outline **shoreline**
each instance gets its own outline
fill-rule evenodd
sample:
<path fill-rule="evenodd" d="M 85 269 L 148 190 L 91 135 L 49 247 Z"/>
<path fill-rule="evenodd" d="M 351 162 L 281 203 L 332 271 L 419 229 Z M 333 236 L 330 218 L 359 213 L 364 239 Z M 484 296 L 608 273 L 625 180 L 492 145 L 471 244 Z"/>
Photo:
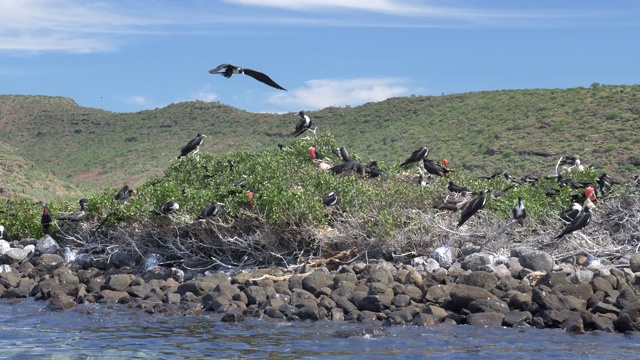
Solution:
<path fill-rule="evenodd" d="M 450 257 L 453 249 L 441 248 L 440 256 L 414 258 L 407 264 L 376 260 L 345 263 L 324 261 L 326 266 L 303 265 L 292 269 L 274 267 L 243 270 L 230 275 L 223 272 L 196 272 L 177 267 L 151 266 L 124 253 L 114 253 L 106 260 L 80 256 L 73 258 L 69 249 L 59 247 L 53 238 L 25 239 L 8 248 L 3 244 L 0 266 L 0 298 L 31 298 L 48 302 L 47 309 L 54 311 L 70 309 L 81 303 L 121 304 L 142 310 L 149 314 L 170 313 L 193 316 L 208 312 L 222 314 L 221 321 L 238 323 L 248 317 L 259 317 L 268 321 L 348 321 L 387 326 L 400 325 L 431 326 L 441 323 L 487 326 L 562 328 L 573 334 L 596 330 L 621 333 L 640 331 L 640 254 L 631 255 L 628 263 L 610 264 L 579 256 L 558 263 L 547 253 L 520 247 L 512 249 L 509 257 L 496 257 L 472 247 L 462 249 L 463 258 L 455 260 Z M 370 335 L 384 335 L 384 331 L 374 329 Z M 359 334 L 337 334 L 341 337 Z"/>

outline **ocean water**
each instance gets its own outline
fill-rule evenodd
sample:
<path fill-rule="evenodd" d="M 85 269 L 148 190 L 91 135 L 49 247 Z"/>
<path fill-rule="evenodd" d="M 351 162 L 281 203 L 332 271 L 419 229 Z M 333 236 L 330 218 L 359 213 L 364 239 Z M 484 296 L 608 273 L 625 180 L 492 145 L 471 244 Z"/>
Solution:
<path fill-rule="evenodd" d="M 84 304 L 70 310 L 57 312 L 45 310 L 46 303 L 29 299 L 14 301 L 0 300 L 0 358 L 5 359 L 234 359 L 257 358 L 324 359 L 332 358 L 353 359 L 357 358 L 422 359 L 426 358 L 453 359 L 640 359 L 640 334 L 629 336 L 596 332 L 579 335 L 567 334 L 562 329 L 504 328 L 479 328 L 468 326 L 440 326 L 430 327 L 398 326 L 387 328 L 389 335 L 381 337 L 359 336 L 347 338 L 333 337 L 334 332 L 368 326 L 356 323 L 310 322 L 290 322 L 274 323 L 252 318 L 237 324 L 221 323 L 219 315 L 206 313 L 202 316 L 151 315 L 137 309 L 130 309 L 122 305 Z"/>

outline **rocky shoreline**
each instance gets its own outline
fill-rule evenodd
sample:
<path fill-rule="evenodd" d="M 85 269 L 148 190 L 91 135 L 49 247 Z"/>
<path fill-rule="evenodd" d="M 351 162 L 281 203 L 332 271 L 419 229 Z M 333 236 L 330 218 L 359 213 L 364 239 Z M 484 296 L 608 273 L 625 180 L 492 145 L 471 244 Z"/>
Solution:
<path fill-rule="evenodd" d="M 443 256 L 411 258 L 411 265 L 379 260 L 337 265 L 330 270 L 325 267 L 300 266 L 293 270 L 275 267 L 248 270 L 229 275 L 223 272 L 210 272 L 186 276 L 184 269 L 159 266 L 138 265 L 144 261 L 117 252 L 106 258 L 97 259 L 87 256 L 72 256 L 69 248 L 61 249 L 51 237 L 10 242 L 0 239 L 0 298 L 32 298 L 47 301 L 49 310 L 66 310 L 83 303 L 123 304 L 150 313 L 169 313 L 197 315 L 210 311 L 221 314 L 221 321 L 232 322 L 242 321 L 247 317 L 259 317 L 268 321 L 326 320 L 337 321 L 353 321 L 375 325 L 401 325 L 432 326 L 440 323 L 515 327 L 562 328 L 574 333 L 589 331 L 624 332 L 640 332 L 640 253 L 629 256 L 624 263 L 612 264 L 583 256 L 571 256 L 558 263 L 546 252 L 521 248 L 512 249 L 509 257 L 497 257 L 472 247 L 463 250 L 465 257 L 452 264 Z"/>

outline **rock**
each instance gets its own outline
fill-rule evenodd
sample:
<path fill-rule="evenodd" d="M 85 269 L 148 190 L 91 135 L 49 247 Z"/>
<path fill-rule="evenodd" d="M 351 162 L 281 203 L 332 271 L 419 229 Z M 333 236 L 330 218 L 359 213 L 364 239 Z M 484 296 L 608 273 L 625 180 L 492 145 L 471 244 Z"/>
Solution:
<path fill-rule="evenodd" d="M 69 309 L 76 306 L 76 303 L 72 297 L 64 293 L 56 292 L 50 298 L 47 306 L 47 310 L 58 311 Z"/>
<path fill-rule="evenodd" d="M 444 268 L 448 268 L 452 265 L 453 261 L 453 252 L 450 246 L 443 246 L 438 248 L 432 253 L 430 257 L 438 262 L 439 266 Z"/>
<path fill-rule="evenodd" d="M 4 240 L 5 239 L 0 239 L 0 255 L 4 254 L 7 250 L 8 251 L 11 247 L 8 241 Z"/>
<path fill-rule="evenodd" d="M 358 307 L 347 298 L 348 297 L 342 296 L 338 296 L 340 297 L 332 298 L 336 303 L 336 306 L 342 310 L 346 314 L 348 314 L 354 312 L 358 310 Z"/>
<path fill-rule="evenodd" d="M 21 278 L 19 273 L 12 271 L 10 272 L 4 272 L 0 273 L 0 285 L 5 287 L 6 288 L 12 288 L 17 287 L 19 282 Z"/>
<path fill-rule="evenodd" d="M 423 296 L 423 291 L 419 288 L 413 285 L 408 285 L 403 289 L 403 294 L 408 295 L 411 300 L 415 302 L 419 302 L 422 300 Z"/>
<path fill-rule="evenodd" d="M 586 310 L 587 302 L 586 300 L 579 299 L 570 295 L 559 295 L 555 294 L 551 291 L 544 291 L 539 288 L 534 288 L 532 292 L 532 300 L 544 309 L 553 310 Z"/>
<path fill-rule="evenodd" d="M 130 296 L 127 292 L 108 290 L 109 289 L 100 291 L 99 296 L 99 302 L 104 303 L 127 303 L 131 300 Z"/>
<path fill-rule="evenodd" d="M 64 263 L 64 259 L 62 256 L 55 254 L 42 254 L 40 257 L 35 257 L 31 260 L 34 266 L 38 267 L 41 266 L 50 269 L 56 268 L 62 266 Z"/>
<path fill-rule="evenodd" d="M 499 300 L 495 295 L 491 294 L 488 290 L 478 287 L 461 284 L 456 284 L 451 290 L 450 294 L 451 300 L 451 305 L 457 310 L 468 309 L 469 304 L 474 300 L 483 299 Z"/>
<path fill-rule="evenodd" d="M 411 304 L 411 299 L 408 295 L 402 294 L 398 294 L 393 298 L 392 303 L 395 307 L 405 307 Z"/>
<path fill-rule="evenodd" d="M 8 288 L 2 295 L 3 298 L 25 298 L 29 296 L 32 290 L 35 285 L 34 281 L 28 278 L 21 278 L 18 283 L 16 287 Z"/>
<path fill-rule="evenodd" d="M 318 320 L 320 319 L 318 306 L 315 304 L 310 304 L 312 305 L 307 305 L 300 308 L 295 312 L 295 315 L 299 317 L 302 320 Z"/>
<path fill-rule="evenodd" d="M 5 273 L 14 271 L 13 270 L 13 269 L 10 265 L 6 264 L 2 264 L 1 266 L 0 264 L 0 273 Z M 31 263 L 26 263 L 29 264 Z"/>
<path fill-rule="evenodd" d="M 422 312 L 427 314 L 432 315 L 438 320 L 438 322 L 442 321 L 448 314 L 445 309 L 442 308 L 438 306 L 433 305 L 429 305 L 425 307 L 424 307 L 422 311 Z"/>
<path fill-rule="evenodd" d="M 591 280 L 590 285 L 591 285 L 594 292 L 601 291 L 605 292 L 606 293 L 611 293 L 614 289 L 612 283 L 603 277 L 599 276 L 596 276 Z M 615 276 L 611 278 L 615 279 Z"/>
<path fill-rule="evenodd" d="M 493 257 L 487 254 L 481 253 L 475 253 L 466 257 L 461 263 L 461 267 L 465 270 L 476 271 L 485 270 L 489 268 L 493 265 Z"/>
<path fill-rule="evenodd" d="M 606 313 L 615 314 L 616 316 L 620 313 L 620 309 L 612 305 L 606 304 L 602 302 L 596 304 L 591 310 L 591 312 L 595 314 L 601 313 L 599 314 L 608 314 Z"/>
<path fill-rule="evenodd" d="M 490 290 L 496 287 L 498 280 L 496 276 L 488 272 L 484 271 L 474 271 L 469 274 L 464 275 L 459 278 L 458 283 L 463 284 L 471 286 L 480 287 L 485 289 Z"/>
<path fill-rule="evenodd" d="M 440 321 L 436 315 L 424 313 L 418 313 L 414 318 L 412 322 L 413 325 L 418 326 L 432 326 L 438 324 Z"/>
<path fill-rule="evenodd" d="M 500 312 L 505 314 L 509 311 L 509 307 L 504 302 L 499 300 L 483 299 L 478 299 L 473 301 L 468 305 L 468 309 L 471 313 L 494 312 Z"/>
<path fill-rule="evenodd" d="M 477 313 L 471 314 L 467 316 L 467 324 L 474 326 L 480 327 L 493 326 L 502 326 L 503 321 L 505 316 L 503 313 L 493 312 L 486 312 L 484 313 Z"/>
<path fill-rule="evenodd" d="M 10 248 L 9 250 L 5 251 L 5 253 L 0 256 L 0 263 L 5 264 L 12 264 L 17 263 L 25 259 L 29 255 L 29 251 L 19 248 Z"/>
<path fill-rule="evenodd" d="M 593 294 L 593 289 L 591 285 L 587 283 L 582 284 L 568 284 L 558 285 L 552 288 L 554 292 L 559 293 L 565 295 L 571 295 L 579 299 L 588 300 Z"/>
<path fill-rule="evenodd" d="M 570 278 L 572 283 L 589 283 L 592 279 L 594 275 L 594 272 L 590 270 L 584 269 L 578 269 Z"/>
<path fill-rule="evenodd" d="M 386 336 L 389 334 L 388 331 L 383 328 L 367 326 L 368 327 L 360 327 L 352 329 L 338 330 L 332 334 L 333 337 L 342 338 L 347 338 L 357 336 L 366 336 L 377 337 Z"/>
<path fill-rule="evenodd" d="M 553 257 L 549 254 L 545 252 L 535 250 L 527 252 L 521 254 L 518 258 L 519 263 L 525 268 L 529 269 L 533 271 L 543 271 L 548 273 L 553 269 L 554 263 Z"/>
<path fill-rule="evenodd" d="M 608 332 L 614 332 L 615 328 L 613 321 L 613 320 L 607 317 L 603 316 L 595 316 L 593 319 L 593 325 L 594 329 L 603 331 Z"/>
<path fill-rule="evenodd" d="M 384 294 L 380 294 L 376 295 L 368 295 L 358 302 L 358 308 L 361 312 L 366 310 L 374 312 L 379 312 L 390 307 L 392 298 L 389 297 Z"/>
<path fill-rule="evenodd" d="M 584 328 L 583 321 L 579 314 L 569 310 L 543 310 L 542 317 L 546 326 L 550 327 L 559 328 L 559 327 L 563 328 L 568 329 L 567 331 L 573 332 L 580 331 L 584 332 Z"/>
<path fill-rule="evenodd" d="M 330 319 L 333 321 L 341 322 L 345 320 L 345 318 L 344 311 L 340 308 L 332 308 L 330 312 Z"/>
<path fill-rule="evenodd" d="M 640 272 L 640 253 L 634 253 L 629 259 L 629 264 L 631 271 L 635 273 Z"/>
<path fill-rule="evenodd" d="M 246 296 L 248 301 L 248 305 L 255 304 L 259 306 L 263 304 L 267 300 L 267 296 L 266 292 L 263 287 L 252 285 L 245 289 L 243 292 Z"/>
<path fill-rule="evenodd" d="M 58 244 L 49 234 L 45 235 L 37 241 L 36 246 L 36 250 L 41 254 L 53 254 L 57 252 L 59 248 L 60 248 Z"/>
<path fill-rule="evenodd" d="M 532 319 L 532 314 L 527 311 L 511 310 L 505 314 L 504 322 L 507 326 L 512 327 L 518 326 L 523 323 L 529 323 Z"/>
<path fill-rule="evenodd" d="M 313 294 L 323 287 L 329 287 L 333 285 L 334 281 L 333 276 L 327 272 L 321 271 L 316 271 L 306 276 L 302 281 L 302 288 L 308 291 Z"/>
<path fill-rule="evenodd" d="M 424 297 L 424 301 L 428 303 L 442 303 L 446 299 L 450 297 L 450 293 L 453 288 L 456 284 L 450 284 L 446 285 L 438 285 L 430 287 Z"/>
<path fill-rule="evenodd" d="M 537 281 L 536 285 L 544 285 L 550 287 L 548 288 L 552 288 L 558 285 L 565 285 L 570 284 L 565 273 L 557 271 L 553 271 L 543 276 Z"/>
<path fill-rule="evenodd" d="M 242 313 L 236 313 L 232 312 L 230 313 L 226 313 L 222 316 L 221 321 L 221 322 L 234 323 L 242 322 L 245 320 L 244 315 L 240 314 Z"/>
<path fill-rule="evenodd" d="M 128 290 L 132 280 L 131 276 L 128 274 L 115 274 L 107 276 L 106 281 L 106 289 L 121 292 L 125 292 Z"/>

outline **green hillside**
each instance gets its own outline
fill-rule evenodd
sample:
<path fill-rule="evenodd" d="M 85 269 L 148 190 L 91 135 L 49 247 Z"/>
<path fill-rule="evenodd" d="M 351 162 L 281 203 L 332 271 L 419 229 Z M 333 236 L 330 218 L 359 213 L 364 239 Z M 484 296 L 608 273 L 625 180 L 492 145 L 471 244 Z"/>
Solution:
<path fill-rule="evenodd" d="M 640 163 L 640 85 L 593 85 L 589 88 L 491 91 L 441 96 L 416 96 L 396 98 L 351 108 L 332 107 L 308 113 L 320 132 L 331 132 L 339 146 L 345 146 L 364 160 L 375 159 L 388 167 L 400 163 L 412 150 L 423 145 L 429 148 L 431 158 L 447 157 L 452 168 L 464 168 L 480 175 L 502 169 L 519 176 L 526 174 L 547 175 L 552 173 L 559 156 L 579 154 L 585 163 L 617 176 L 630 177 Z M 292 139 L 287 136 L 296 126 L 298 108 L 286 114 L 254 114 L 217 103 L 197 101 L 172 104 L 164 108 L 134 113 L 116 113 L 78 106 L 72 99 L 57 97 L 4 95 L 0 99 L 0 161 L 4 161 L 0 179 L 0 187 L 35 197 L 55 196 L 56 192 L 48 192 L 37 176 L 70 184 L 64 188 L 72 194 L 78 189 L 89 191 L 127 183 L 135 186 L 154 175 L 161 174 L 175 159 L 181 147 L 198 132 L 208 135 L 200 151 L 220 155 L 236 151 L 256 151 L 267 148 L 275 148 L 277 143 L 291 144 Z M 8 175 L 6 163 L 11 159 L 20 159 L 30 171 L 30 176 Z M 548 157 L 531 154 L 546 153 Z"/>

